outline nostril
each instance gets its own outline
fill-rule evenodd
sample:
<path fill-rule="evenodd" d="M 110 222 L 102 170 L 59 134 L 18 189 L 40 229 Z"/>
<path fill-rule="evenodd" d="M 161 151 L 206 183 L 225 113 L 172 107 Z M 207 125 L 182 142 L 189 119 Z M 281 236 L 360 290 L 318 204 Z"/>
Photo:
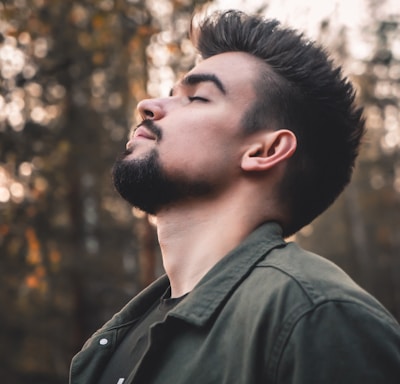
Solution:
<path fill-rule="evenodd" d="M 145 114 L 147 118 L 154 118 L 154 114 L 151 110 L 147 109 L 145 111 L 144 109 L 144 114 Z"/>

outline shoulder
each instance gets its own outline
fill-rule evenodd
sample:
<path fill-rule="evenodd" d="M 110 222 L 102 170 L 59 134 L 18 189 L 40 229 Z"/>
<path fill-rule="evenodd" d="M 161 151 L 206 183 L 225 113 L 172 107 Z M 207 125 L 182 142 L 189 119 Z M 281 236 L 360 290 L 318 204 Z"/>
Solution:
<path fill-rule="evenodd" d="M 396 323 L 391 315 L 376 299 L 357 284 L 339 267 L 327 259 L 301 248 L 295 243 L 289 243 L 284 246 L 273 250 L 266 258 L 259 262 L 249 278 L 249 285 L 253 284 L 266 293 L 268 297 L 279 296 L 280 301 L 287 302 L 290 306 L 290 299 L 307 310 L 314 308 L 326 302 L 347 302 L 364 308 L 369 311 L 383 315 Z"/>
<path fill-rule="evenodd" d="M 329 325 L 331 331 L 344 325 L 351 328 L 362 327 L 366 329 L 375 326 L 382 327 L 400 337 L 400 327 L 396 320 L 379 301 L 354 282 L 346 273 L 333 263 L 315 254 L 304 250 L 294 243 L 289 243 L 284 246 L 273 250 L 259 263 L 237 289 L 232 296 L 232 305 L 236 306 L 238 311 L 255 314 L 254 320 L 267 327 L 269 332 L 282 348 L 284 344 L 293 335 L 296 328 L 307 326 L 316 331 L 314 320 L 322 324 Z M 355 319 L 358 319 L 359 324 L 355 324 Z"/>
<path fill-rule="evenodd" d="M 335 376 L 341 383 L 355 382 L 372 383 L 374 379 L 359 376 L 361 371 L 369 369 L 378 384 L 392 377 L 395 372 L 400 374 L 400 327 L 390 313 L 373 297 L 360 287 L 341 269 L 326 259 L 302 249 L 294 243 L 290 243 L 285 246 L 274 250 L 260 262 L 238 290 L 237 294 L 241 301 L 251 310 L 258 307 L 260 326 L 265 328 L 268 343 L 268 376 L 279 382 L 286 382 L 284 378 L 285 372 L 295 372 L 298 368 L 302 372 L 315 372 L 316 377 L 304 376 L 299 382 L 303 383 L 336 382 L 326 378 L 323 374 Z M 385 363 L 388 368 L 387 374 L 382 374 Z M 354 372 L 350 374 L 345 372 L 353 368 Z M 315 371 L 316 361 L 320 367 Z"/>

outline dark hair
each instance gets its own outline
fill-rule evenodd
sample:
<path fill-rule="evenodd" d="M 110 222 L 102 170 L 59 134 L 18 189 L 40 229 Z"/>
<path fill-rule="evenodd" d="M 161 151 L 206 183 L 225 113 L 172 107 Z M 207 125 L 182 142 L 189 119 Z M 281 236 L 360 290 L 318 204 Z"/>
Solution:
<path fill-rule="evenodd" d="M 245 113 L 246 129 L 250 132 L 268 128 L 277 129 L 284 128 L 293 131 L 297 137 L 298 145 L 296 152 L 289 160 L 285 175 L 278 189 L 279 198 L 288 216 L 283 224 L 284 236 L 294 233 L 310 222 L 332 204 L 350 180 L 361 139 L 365 131 L 362 110 L 354 105 L 355 91 L 347 79 L 341 75 L 341 67 L 335 67 L 324 50 L 293 29 L 282 27 L 277 20 L 265 20 L 258 16 L 251 16 L 238 11 L 231 10 L 222 12 L 216 12 L 201 21 L 197 27 L 191 26 L 192 40 L 204 59 L 225 52 L 239 51 L 248 53 L 260 59 L 266 64 L 255 87 L 258 97 L 252 108 Z"/>

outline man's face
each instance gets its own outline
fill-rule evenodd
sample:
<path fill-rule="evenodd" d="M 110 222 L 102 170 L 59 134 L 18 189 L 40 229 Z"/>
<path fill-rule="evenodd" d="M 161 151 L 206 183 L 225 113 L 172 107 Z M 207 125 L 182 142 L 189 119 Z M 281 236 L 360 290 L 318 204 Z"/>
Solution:
<path fill-rule="evenodd" d="M 131 136 L 124 156 L 116 162 L 113 172 L 115 185 L 120 195 L 133 205 L 151 214 L 157 214 L 159 210 L 181 202 L 189 202 L 194 199 L 206 199 L 215 198 L 232 186 L 241 174 L 240 159 L 245 146 L 243 120 L 243 115 L 250 108 L 256 97 L 254 88 L 260 68 L 259 60 L 245 53 L 237 52 L 230 52 L 214 56 L 201 62 L 182 79 L 173 89 L 169 97 L 142 101 L 138 106 L 139 112 L 144 120 Z"/>

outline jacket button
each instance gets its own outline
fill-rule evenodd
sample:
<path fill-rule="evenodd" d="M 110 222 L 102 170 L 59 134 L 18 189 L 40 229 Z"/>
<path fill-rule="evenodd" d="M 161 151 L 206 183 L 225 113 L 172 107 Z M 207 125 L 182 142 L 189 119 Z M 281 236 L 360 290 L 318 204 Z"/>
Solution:
<path fill-rule="evenodd" d="M 104 346 L 105 345 L 109 344 L 108 343 L 108 339 L 104 338 L 102 338 L 101 340 L 100 338 L 99 344 Z"/>

